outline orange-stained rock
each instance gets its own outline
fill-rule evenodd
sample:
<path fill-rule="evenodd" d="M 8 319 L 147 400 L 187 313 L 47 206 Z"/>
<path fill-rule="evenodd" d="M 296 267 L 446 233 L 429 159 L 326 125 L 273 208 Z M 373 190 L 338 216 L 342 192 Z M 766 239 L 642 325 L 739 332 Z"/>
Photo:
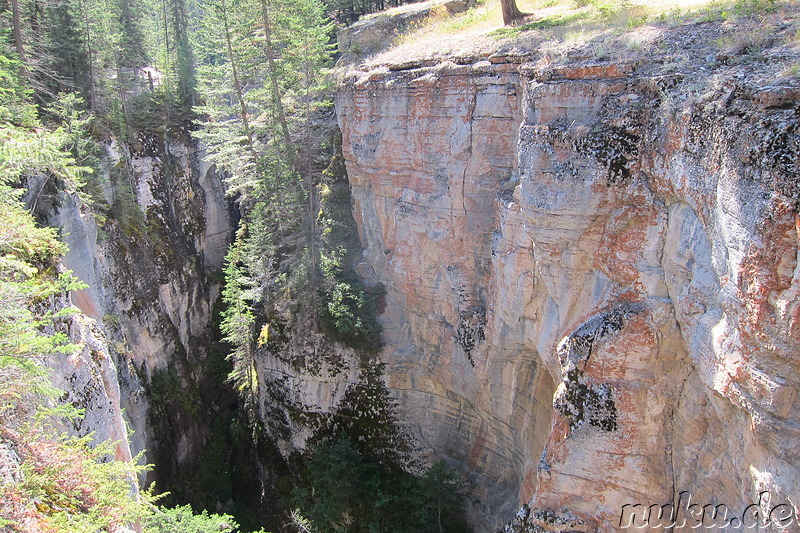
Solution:
<path fill-rule="evenodd" d="M 473 68 L 446 63 L 374 77 L 367 71 L 345 80 L 338 93 L 337 110 L 366 261 L 387 290 L 384 316 L 386 379 L 423 451 L 458 464 L 473 487 L 472 515 L 479 531 L 493 531 L 523 503 L 530 504 L 509 531 L 617 531 L 624 504 L 664 505 L 686 490 L 699 505 L 722 503 L 739 513 L 766 491 L 797 514 L 800 503 L 800 418 L 797 413 L 800 342 L 800 269 L 798 265 L 798 166 L 800 159 L 797 88 L 774 81 L 786 65 L 766 62 L 758 75 L 738 79 L 732 66 L 694 71 L 692 83 L 704 85 L 700 93 L 668 71 L 638 63 L 570 64 L 540 68 L 529 61 L 478 61 Z"/>

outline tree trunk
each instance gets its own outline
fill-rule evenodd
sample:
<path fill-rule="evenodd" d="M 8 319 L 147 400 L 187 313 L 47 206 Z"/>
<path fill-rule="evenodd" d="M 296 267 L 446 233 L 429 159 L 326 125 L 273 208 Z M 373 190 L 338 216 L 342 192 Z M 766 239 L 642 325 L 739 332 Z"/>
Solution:
<path fill-rule="evenodd" d="M 185 0 L 172 0 L 170 4 L 172 9 L 173 39 L 176 50 L 176 66 L 178 78 L 178 92 L 181 104 L 185 105 L 195 105 L 195 77 L 193 53 L 188 34 L 188 21 Z"/>
<path fill-rule="evenodd" d="M 309 243 L 311 285 L 311 296 L 312 304 L 311 308 L 312 324 L 316 331 L 318 323 L 317 308 L 318 310 L 317 290 L 321 285 L 318 269 L 319 260 L 316 239 L 316 190 L 313 177 L 312 156 L 311 121 L 311 98 L 310 89 L 312 81 L 308 56 L 306 58 L 305 65 L 305 100 L 306 152 L 306 182 L 308 194 Z"/>
<path fill-rule="evenodd" d="M 84 0 L 81 5 L 84 25 L 84 44 L 86 49 L 88 85 L 87 90 L 89 97 L 89 109 L 93 112 L 97 111 L 97 98 L 95 86 L 94 53 L 93 55 L 91 36 L 92 37 L 90 26 L 89 9 L 86 0 Z"/>
<path fill-rule="evenodd" d="M 247 108 L 243 94 L 242 86 L 239 79 L 234 52 L 232 46 L 232 41 L 225 2 L 223 0 L 222 5 L 222 11 L 227 50 L 231 67 L 234 84 L 234 88 L 240 105 L 240 109 L 243 126 L 248 142 L 249 150 L 254 163 L 257 167 L 258 163 L 253 138 L 249 123 Z"/>
<path fill-rule="evenodd" d="M 504 25 L 511 25 L 516 20 L 523 17 L 525 15 L 518 8 L 515 0 L 500 0 L 501 4 Z"/>
<path fill-rule="evenodd" d="M 19 0 L 11 0 L 11 23 L 14 27 L 14 44 L 17 49 L 17 55 L 22 63 L 25 64 L 25 47 L 22 43 L 22 22 L 19 13 Z"/>
<path fill-rule="evenodd" d="M 167 0 L 163 0 L 162 5 L 162 15 L 164 30 L 164 42 L 165 48 L 164 59 L 165 63 L 164 74 L 162 78 L 162 82 L 164 85 L 166 114 L 165 127 L 165 137 L 168 137 L 169 131 L 169 126 L 171 118 L 170 99 L 170 54 L 169 50 L 170 48 L 167 11 Z"/>
<path fill-rule="evenodd" d="M 293 146 L 282 100 L 280 89 L 278 82 L 274 58 L 274 52 L 271 39 L 271 26 L 267 4 L 267 0 L 261 0 L 262 13 L 266 47 L 265 52 L 268 64 L 273 100 L 278 116 L 283 135 L 287 158 L 292 165 L 295 155 Z"/>
<path fill-rule="evenodd" d="M 13 37 L 19 61 L 21 62 L 22 66 L 21 66 L 23 74 L 25 74 L 25 68 L 26 58 L 23 41 L 22 42 L 21 20 L 19 2 L 19 0 L 12 0 L 12 13 Z"/>

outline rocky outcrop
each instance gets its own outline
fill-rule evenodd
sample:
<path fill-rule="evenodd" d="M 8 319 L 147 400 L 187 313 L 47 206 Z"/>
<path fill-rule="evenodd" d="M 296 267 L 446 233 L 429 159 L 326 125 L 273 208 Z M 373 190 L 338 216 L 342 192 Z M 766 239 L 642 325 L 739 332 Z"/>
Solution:
<path fill-rule="evenodd" d="M 459 462 L 470 473 L 481 513 L 514 512 L 521 473 L 534 474 L 546 435 L 540 424 L 548 421 L 554 384 L 548 374 L 541 372 L 534 347 L 524 347 L 512 334 L 494 338 L 489 330 L 492 318 L 493 243 L 501 208 L 496 198 L 510 195 L 516 178 L 515 152 L 522 105 L 522 79 L 514 64 L 494 64 L 485 61 L 463 66 L 448 64 L 422 70 L 373 72 L 341 89 L 336 107 L 343 133 L 343 147 L 355 203 L 354 212 L 365 248 L 365 269 L 387 287 L 386 306 L 383 316 L 387 384 L 399 401 L 405 421 L 414 428 L 416 439 L 427 453 Z M 492 360 L 484 356 L 491 345 Z"/>
<path fill-rule="evenodd" d="M 194 464 L 208 439 L 208 422 L 190 414 L 202 410 L 214 413 L 221 407 L 213 404 L 211 390 L 201 397 L 197 391 L 206 374 L 204 366 L 211 339 L 212 309 L 219 294 L 219 282 L 211 279 L 221 268 L 231 231 L 228 203 L 218 176 L 210 166 L 202 163 L 202 153 L 191 142 L 164 140 L 161 135 L 143 130 L 129 147 L 112 142 L 105 148 L 101 195 L 89 209 L 74 195 L 61 194 L 49 214 L 49 223 L 59 228 L 70 250 L 62 263 L 88 286 L 72 294 L 73 302 L 85 315 L 72 336 L 89 350 L 73 361 L 65 362 L 53 372 L 70 400 L 95 405 L 114 404 L 106 413 L 88 409 L 78 431 L 127 443 L 127 433 L 121 423 L 120 406 L 133 432 L 129 442 L 134 455 L 146 449 L 146 462 L 154 462 L 160 490 L 176 478 L 177 472 Z M 157 373 L 176 390 L 163 390 L 151 381 Z M 174 397 L 186 398 L 186 402 L 176 402 Z M 153 409 L 153 401 L 163 408 Z"/>
<path fill-rule="evenodd" d="M 483 532 L 509 519 L 523 502 L 531 506 L 516 518 L 517 531 L 616 531 L 625 505 L 664 505 L 690 493 L 692 503 L 726 505 L 731 519 L 761 499 L 763 515 L 780 502 L 797 517 L 796 414 L 798 368 L 792 358 L 800 349 L 798 291 L 798 80 L 780 77 L 799 53 L 778 38 L 757 57 L 732 58 L 711 53 L 726 27 L 718 23 L 664 30 L 656 45 L 663 51 L 659 64 L 631 56 L 623 61 L 598 61 L 590 50 L 574 52 L 560 62 L 534 54 L 372 68 L 349 75 L 339 90 L 337 106 L 357 222 L 366 251 L 361 269 L 387 288 L 384 314 L 386 379 L 423 451 L 459 465 L 474 487 L 473 520 Z"/>
<path fill-rule="evenodd" d="M 123 417 L 119 375 L 108 340 L 98 322 L 81 313 L 76 313 L 68 318 L 63 326 L 67 330 L 70 341 L 79 348 L 72 353 L 58 354 L 49 363 L 54 385 L 64 393 L 60 400 L 66 402 L 81 410 L 81 415 L 71 421 L 72 427 L 68 428 L 71 433 L 82 436 L 91 434 L 96 443 L 107 442 L 114 445 L 114 459 L 121 461 L 131 461 L 132 457 L 126 423 Z"/>

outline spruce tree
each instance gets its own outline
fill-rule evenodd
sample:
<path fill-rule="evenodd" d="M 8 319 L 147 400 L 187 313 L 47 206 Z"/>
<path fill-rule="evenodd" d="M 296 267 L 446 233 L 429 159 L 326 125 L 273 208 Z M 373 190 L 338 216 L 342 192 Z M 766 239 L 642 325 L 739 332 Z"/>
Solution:
<path fill-rule="evenodd" d="M 197 135 L 207 148 L 208 158 L 225 173 L 230 193 L 238 195 L 243 223 L 234 246 L 239 248 L 236 266 L 229 262 L 228 281 L 231 287 L 247 285 L 253 308 L 258 308 L 269 324 L 269 316 L 292 307 L 290 322 L 301 316 L 310 317 L 309 326 L 316 328 L 316 298 L 319 282 L 316 187 L 318 180 L 311 162 L 316 139 L 312 139 L 312 117 L 324 100 L 323 71 L 331 57 L 329 40 L 332 27 L 324 16 L 322 4 L 316 1 L 278 0 L 208 0 L 203 3 L 202 42 L 198 42 L 198 90 L 204 103 L 195 110 L 203 117 Z M 233 332 L 243 319 L 238 313 L 235 301 L 242 293 L 225 295 L 230 305 L 224 325 Z M 253 343 L 257 332 L 252 330 L 249 339 L 239 335 L 237 356 L 244 356 L 246 342 Z M 274 310 L 278 300 L 282 300 L 281 311 Z"/>

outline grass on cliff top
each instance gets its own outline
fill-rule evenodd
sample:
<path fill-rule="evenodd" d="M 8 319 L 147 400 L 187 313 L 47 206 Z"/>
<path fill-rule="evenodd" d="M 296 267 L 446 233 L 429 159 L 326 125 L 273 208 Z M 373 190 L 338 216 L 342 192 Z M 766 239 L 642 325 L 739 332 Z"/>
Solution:
<path fill-rule="evenodd" d="M 789 0 L 517 0 L 518 6 L 527 16 L 516 25 L 508 27 L 503 26 L 499 0 L 477 0 L 476 5 L 463 13 L 450 15 L 444 5 L 433 8 L 429 16 L 395 38 L 389 49 L 366 60 L 366 65 L 389 64 L 428 57 L 482 54 L 518 49 L 537 50 L 578 46 L 591 42 L 596 46 L 598 59 L 610 53 L 603 46 L 617 46 L 613 38 L 625 34 L 638 35 L 628 47 L 637 48 L 636 40 L 648 39 L 647 34 L 683 24 L 711 21 L 737 21 L 761 18 L 788 10 L 790 19 L 795 17 L 797 4 Z M 612 38 L 604 45 L 604 35 Z"/>

